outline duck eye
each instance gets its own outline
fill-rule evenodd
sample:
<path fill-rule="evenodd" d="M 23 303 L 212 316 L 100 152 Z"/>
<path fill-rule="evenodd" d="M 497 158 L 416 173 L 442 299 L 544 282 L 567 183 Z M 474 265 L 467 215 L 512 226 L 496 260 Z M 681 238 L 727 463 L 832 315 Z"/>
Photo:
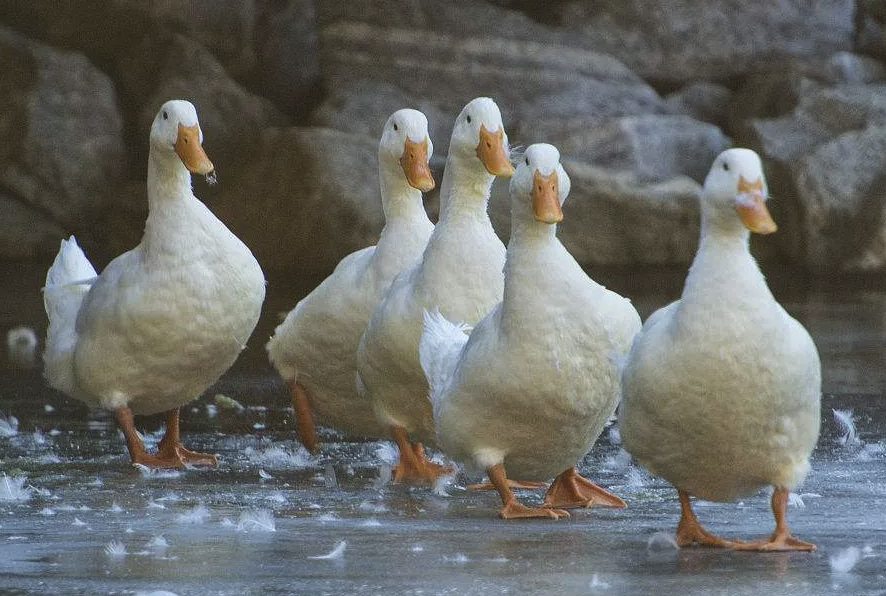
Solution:
<path fill-rule="evenodd" d="M 467 115 L 466 118 L 467 123 L 471 123 L 472 121 L 472 119 L 470 115 Z"/>
<path fill-rule="evenodd" d="M 396 123 L 394 123 L 393 126 L 394 131 L 398 131 L 399 129 L 398 124 Z"/>
<path fill-rule="evenodd" d="M 724 171 L 729 171 L 729 166 L 728 162 L 723 162 L 722 166 Z"/>
<path fill-rule="evenodd" d="M 165 110 L 162 112 L 162 116 L 164 120 L 168 120 L 168 114 Z"/>
<path fill-rule="evenodd" d="M 530 165 L 529 162 L 528 156 L 526 159 L 525 157 L 525 163 L 528 167 Z"/>

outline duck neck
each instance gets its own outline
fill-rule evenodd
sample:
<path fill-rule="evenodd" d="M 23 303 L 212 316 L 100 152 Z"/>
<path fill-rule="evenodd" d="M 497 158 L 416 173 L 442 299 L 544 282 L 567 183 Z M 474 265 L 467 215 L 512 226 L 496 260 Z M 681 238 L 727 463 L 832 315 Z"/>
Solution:
<path fill-rule="evenodd" d="M 464 218 L 487 219 L 487 207 L 491 186 L 495 177 L 488 173 L 477 158 L 473 156 L 461 156 L 450 151 L 441 185 L 440 196 L 440 221 Z"/>
<path fill-rule="evenodd" d="M 707 295 L 716 295 L 718 300 L 727 295 L 742 296 L 751 295 L 754 288 L 768 293 L 768 288 L 756 262 L 750 253 L 749 246 L 750 234 L 734 213 L 713 212 L 703 207 L 699 247 L 685 283 L 683 295 L 684 300 Z M 733 293 L 724 289 L 741 284 L 742 289 Z M 712 288 L 719 290 L 711 293 Z"/>
<path fill-rule="evenodd" d="M 422 201 L 422 192 L 410 186 L 398 165 L 392 167 L 383 163 L 380 156 L 379 176 L 382 205 L 385 218 L 386 226 L 401 222 L 409 223 L 418 220 L 427 220 Z"/>
<path fill-rule="evenodd" d="M 148 158 L 147 191 L 149 213 L 146 222 L 142 245 L 147 252 L 161 248 L 163 238 L 168 238 L 172 231 L 183 227 L 184 223 L 181 217 L 181 208 L 191 197 L 191 176 L 175 153 L 158 152 L 152 147 Z"/>

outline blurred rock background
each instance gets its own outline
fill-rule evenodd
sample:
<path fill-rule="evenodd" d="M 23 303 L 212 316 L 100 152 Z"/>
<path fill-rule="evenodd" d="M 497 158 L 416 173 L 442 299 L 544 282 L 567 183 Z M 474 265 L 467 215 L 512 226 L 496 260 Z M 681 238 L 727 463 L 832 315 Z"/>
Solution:
<path fill-rule="evenodd" d="M 821 275 L 886 269 L 886 73 L 885 0 L 551 0 L 3 0 L 0 11 L 0 260 L 48 262 L 62 237 L 74 232 L 98 266 L 138 242 L 146 213 L 145 180 L 148 126 L 163 100 L 182 97 L 196 103 L 205 134 L 205 148 L 217 166 L 220 184 L 214 188 L 195 178 L 195 191 L 255 252 L 270 279 L 284 275 L 326 275 L 347 252 L 374 243 L 383 223 L 377 184 L 376 148 L 381 125 L 395 108 L 414 107 L 427 113 L 436 150 L 432 163 L 439 182 L 454 116 L 473 96 L 490 95 L 498 101 L 513 146 L 545 141 L 559 146 L 574 184 L 560 235 L 577 259 L 586 265 L 685 265 L 693 257 L 698 229 L 696 196 L 713 156 L 730 145 L 748 146 L 760 152 L 766 164 L 779 234 L 754 240 L 757 256 Z M 507 235 L 507 184 L 498 182 L 490 208 L 497 229 Z M 427 207 L 435 214 L 437 197 L 431 195 Z"/>

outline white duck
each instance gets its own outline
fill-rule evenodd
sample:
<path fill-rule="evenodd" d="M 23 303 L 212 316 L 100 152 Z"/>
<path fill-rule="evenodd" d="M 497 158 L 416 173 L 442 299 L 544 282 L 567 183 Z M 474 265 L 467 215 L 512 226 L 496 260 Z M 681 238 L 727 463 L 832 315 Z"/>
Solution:
<path fill-rule="evenodd" d="M 646 322 L 633 347 L 623 375 L 623 400 L 620 416 L 621 434 L 625 448 L 652 472 L 665 478 L 678 489 L 682 513 L 676 536 L 679 546 L 699 545 L 762 550 L 813 550 L 815 546 L 790 536 L 785 519 L 789 490 L 801 483 L 809 469 L 808 460 L 819 432 L 821 372 L 817 350 L 807 331 L 775 301 L 749 249 L 749 231 L 766 234 L 777 230 L 765 205 L 767 193 L 759 156 L 747 149 L 729 149 L 716 158 L 705 181 L 701 197 L 702 222 L 700 244 L 680 299 L 656 312 Z M 775 486 L 771 501 L 777 529 L 768 540 L 746 543 L 722 540 L 703 529 L 691 509 L 689 494 L 712 501 L 730 501 L 752 493 L 767 485 Z"/>
<path fill-rule="evenodd" d="M 400 461 L 394 472 L 394 481 L 428 485 L 447 471 L 425 459 L 421 441 L 433 441 L 435 434 L 433 419 L 427 397 L 428 385 L 419 361 L 418 349 L 424 310 L 438 306 L 449 318 L 471 322 L 479 320 L 502 298 L 504 247 L 493 230 L 486 211 L 491 185 L 496 176 L 510 176 L 514 170 L 508 159 L 508 145 L 500 112 L 494 101 L 488 98 L 477 98 L 468 103 L 458 116 L 454 128 L 440 194 L 440 218 L 419 263 L 397 276 L 370 320 L 357 351 L 358 384 L 371 401 L 379 423 L 388 428 L 399 449 Z M 417 444 L 410 444 L 411 437 L 418 440 Z"/>
<path fill-rule="evenodd" d="M 469 336 L 438 313 L 427 314 L 420 349 L 421 363 L 427 375 L 439 443 L 448 455 L 486 470 L 504 505 L 501 518 L 556 517 L 569 515 L 556 507 L 625 506 L 624 501 L 580 477 L 573 466 L 589 449 L 618 405 L 620 389 L 620 364 L 640 326 L 640 318 L 630 302 L 591 280 L 556 237 L 556 223 L 562 220 L 561 206 L 568 194 L 571 182 L 559 162 L 559 151 L 549 144 L 530 145 L 510 182 L 512 231 L 507 250 L 503 301 L 477 324 Z M 518 503 L 511 490 L 508 475 L 523 480 L 546 480 L 558 474 L 542 508 L 530 508 Z"/>
<path fill-rule="evenodd" d="M 421 194 L 434 188 L 434 181 L 427 164 L 433 147 L 428 134 L 428 123 L 424 114 L 411 108 L 394 112 L 385 125 L 379 146 L 379 174 L 382 201 L 386 222 L 377 246 L 369 247 L 346 256 L 327 279 L 295 306 L 267 344 L 270 359 L 290 388 L 296 412 L 299 438 L 312 452 L 319 449 L 313 420 L 353 435 L 377 438 L 387 436 L 387 430 L 378 423 L 368 400 L 358 394 L 355 382 L 357 345 L 373 311 L 396 275 L 420 257 L 434 228 L 423 208 Z"/>
<path fill-rule="evenodd" d="M 151 125 L 147 180 L 149 213 L 140 245 L 116 258 L 98 276 L 73 238 L 61 242 L 61 249 L 47 275 L 44 299 L 49 325 L 44 356 L 46 378 L 51 386 L 88 404 L 112 410 L 123 433 L 133 462 L 153 467 L 180 467 L 188 463 L 216 465 L 215 456 L 191 452 L 180 445 L 178 419 L 180 406 L 197 397 L 229 368 L 245 345 L 258 320 L 265 293 L 265 282 L 261 269 L 249 249 L 192 194 L 190 171 L 214 180 L 214 168 L 202 148 L 202 133 L 193 104 L 178 100 L 164 103 Z M 167 429 L 157 454 L 148 454 L 133 425 L 133 415 L 167 412 Z"/>

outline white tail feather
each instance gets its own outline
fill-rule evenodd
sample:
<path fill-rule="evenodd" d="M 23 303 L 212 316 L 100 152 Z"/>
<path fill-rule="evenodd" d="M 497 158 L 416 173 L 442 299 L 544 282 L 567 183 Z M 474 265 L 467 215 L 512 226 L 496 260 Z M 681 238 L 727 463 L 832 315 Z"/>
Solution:
<path fill-rule="evenodd" d="M 47 274 L 44 290 L 44 304 L 49 320 L 44 353 L 45 377 L 50 385 L 59 390 L 69 394 L 74 393 L 73 352 L 77 339 L 75 327 L 78 314 L 83 298 L 97 277 L 97 273 L 86 257 L 73 236 L 66 240 L 62 240 L 59 252 Z"/>
<path fill-rule="evenodd" d="M 432 312 L 424 311 L 424 327 L 419 346 L 420 363 L 425 373 L 430 388 L 429 397 L 432 403 L 435 420 L 438 416 L 438 410 L 442 404 L 445 393 L 457 365 L 462 349 L 467 341 L 471 327 L 465 324 L 455 324 L 447 320 L 437 308 Z"/>

